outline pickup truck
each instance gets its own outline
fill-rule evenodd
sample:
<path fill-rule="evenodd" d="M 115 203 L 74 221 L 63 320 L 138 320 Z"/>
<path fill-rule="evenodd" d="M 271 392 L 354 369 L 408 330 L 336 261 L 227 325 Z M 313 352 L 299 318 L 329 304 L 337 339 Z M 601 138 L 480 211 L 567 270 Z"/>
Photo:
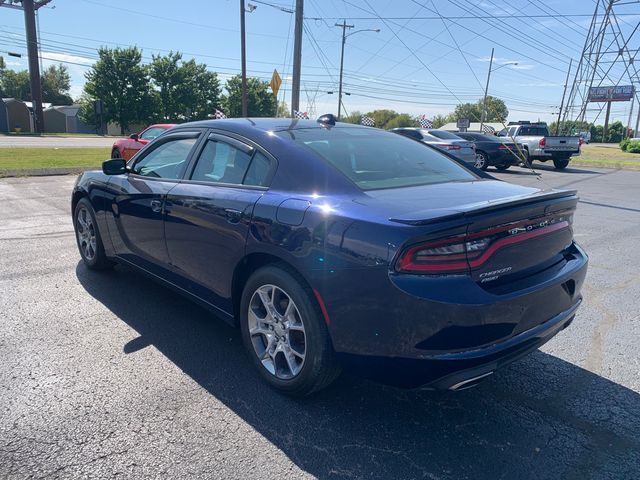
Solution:
<path fill-rule="evenodd" d="M 561 170 L 567 167 L 572 156 L 576 155 L 580 155 L 580 137 L 576 136 L 550 136 L 547 125 L 543 123 L 518 122 L 510 124 L 498 133 L 498 136 L 511 138 L 516 143 L 522 146 L 525 152 L 526 158 L 525 164 L 529 166 L 535 159 L 544 162 L 552 160 L 556 169 Z"/>

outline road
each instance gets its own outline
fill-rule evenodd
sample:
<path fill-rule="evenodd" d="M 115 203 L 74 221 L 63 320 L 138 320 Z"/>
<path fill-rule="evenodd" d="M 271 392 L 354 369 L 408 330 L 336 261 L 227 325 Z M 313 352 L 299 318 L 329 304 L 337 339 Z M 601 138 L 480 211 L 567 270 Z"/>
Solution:
<path fill-rule="evenodd" d="M 564 172 L 540 169 L 542 179 L 518 167 L 497 176 L 512 182 L 579 189 L 581 200 L 575 222 L 576 237 L 592 257 L 582 307 L 572 325 L 534 354 L 502 370 L 477 387 L 457 394 L 395 390 L 344 375 L 329 389 L 310 399 L 294 400 L 276 394 L 258 380 L 242 348 L 239 333 L 181 297 L 125 268 L 103 273 L 89 272 L 79 261 L 69 215 L 69 195 L 74 179 L 69 177 L 16 178 L 0 180 L 0 460 L 0 478 L 63 477 L 265 478 L 396 479 L 635 479 L 640 477 L 640 249 L 640 172 L 570 168 Z"/>
<path fill-rule="evenodd" d="M 93 147 L 97 148 L 106 147 L 110 147 L 116 139 L 115 137 L 94 137 L 90 136 L 82 137 L 46 136 L 43 137 L 33 136 L 0 135 L 0 148 L 80 148 Z"/>

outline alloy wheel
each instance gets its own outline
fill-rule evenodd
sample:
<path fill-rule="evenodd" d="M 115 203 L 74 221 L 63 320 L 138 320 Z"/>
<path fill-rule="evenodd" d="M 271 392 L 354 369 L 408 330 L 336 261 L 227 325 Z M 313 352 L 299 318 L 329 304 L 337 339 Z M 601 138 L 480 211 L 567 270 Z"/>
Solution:
<path fill-rule="evenodd" d="M 282 289 L 274 285 L 268 284 L 260 287 L 254 292 L 249 303 L 248 320 L 248 330 L 255 353 L 263 366 L 267 371 L 279 379 L 290 380 L 299 374 L 304 364 L 306 352 L 306 335 L 304 323 L 299 311 L 291 297 Z"/>
<path fill-rule="evenodd" d="M 92 216 L 86 208 L 83 207 L 78 210 L 76 221 L 76 229 L 78 241 L 81 250 L 86 259 L 90 261 L 93 261 L 96 255 L 97 249 L 97 243 L 95 227 L 93 221 Z"/>
<path fill-rule="evenodd" d="M 476 155 L 476 159 L 474 165 L 477 168 L 482 169 L 486 167 L 487 161 L 486 156 L 482 153 L 477 153 Z"/>

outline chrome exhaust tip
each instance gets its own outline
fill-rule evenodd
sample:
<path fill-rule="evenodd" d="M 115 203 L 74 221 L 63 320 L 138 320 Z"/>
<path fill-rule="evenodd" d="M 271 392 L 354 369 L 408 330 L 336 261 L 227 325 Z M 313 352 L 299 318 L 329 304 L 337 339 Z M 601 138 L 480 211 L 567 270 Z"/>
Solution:
<path fill-rule="evenodd" d="M 465 380 L 455 384 L 448 388 L 452 391 L 457 391 L 466 389 L 471 388 L 475 386 L 483 379 L 494 373 L 495 372 L 491 371 Z"/>

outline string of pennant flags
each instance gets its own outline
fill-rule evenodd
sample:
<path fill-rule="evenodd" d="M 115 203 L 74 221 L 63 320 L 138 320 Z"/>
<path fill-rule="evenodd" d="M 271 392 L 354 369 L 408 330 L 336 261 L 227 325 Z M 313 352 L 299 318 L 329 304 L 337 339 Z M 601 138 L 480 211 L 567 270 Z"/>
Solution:
<path fill-rule="evenodd" d="M 421 128 L 433 128 L 433 122 L 424 114 L 415 117 L 419 123 Z M 366 126 L 375 127 L 375 119 L 367 115 L 362 115 L 360 121 L 360 125 Z M 294 119 L 302 119 L 309 120 L 310 117 L 308 112 L 294 110 Z M 483 123 L 482 128 L 482 133 L 495 135 L 496 131 L 492 126 Z M 227 119 L 226 115 L 222 110 L 215 108 L 214 114 L 216 119 Z"/>

